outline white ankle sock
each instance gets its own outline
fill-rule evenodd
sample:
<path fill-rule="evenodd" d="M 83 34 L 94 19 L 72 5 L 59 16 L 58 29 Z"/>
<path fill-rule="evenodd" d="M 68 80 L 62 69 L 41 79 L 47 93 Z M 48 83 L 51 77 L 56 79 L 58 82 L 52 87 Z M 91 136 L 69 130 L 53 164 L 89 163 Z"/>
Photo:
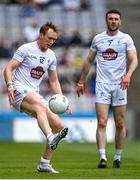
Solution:
<path fill-rule="evenodd" d="M 117 158 L 120 162 L 121 159 L 122 149 L 116 149 L 116 152 L 114 156 L 114 160 L 117 160 Z"/>
<path fill-rule="evenodd" d="M 51 131 L 47 136 L 47 140 L 48 142 L 52 141 L 53 137 L 54 139 L 54 135 Z"/>
<path fill-rule="evenodd" d="M 50 160 L 45 159 L 42 157 L 41 156 L 40 162 L 44 164 L 49 164 L 50 162 Z"/>
<path fill-rule="evenodd" d="M 97 150 L 99 151 L 100 160 L 101 159 L 107 160 L 106 153 L 105 149 L 101 149 Z"/>

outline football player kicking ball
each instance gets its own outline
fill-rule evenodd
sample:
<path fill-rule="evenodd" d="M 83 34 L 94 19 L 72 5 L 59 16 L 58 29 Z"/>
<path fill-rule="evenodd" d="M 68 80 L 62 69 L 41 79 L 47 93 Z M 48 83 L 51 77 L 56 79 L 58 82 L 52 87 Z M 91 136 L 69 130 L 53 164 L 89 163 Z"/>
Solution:
<path fill-rule="evenodd" d="M 110 106 L 112 107 L 116 129 L 115 140 L 115 146 L 116 150 L 113 161 L 113 168 L 120 168 L 121 156 L 123 149 L 126 132 L 125 125 L 125 119 L 127 99 L 127 90 L 129 87 L 132 75 L 136 68 L 138 64 L 136 49 L 132 39 L 129 35 L 119 31 L 119 29 L 121 22 L 121 13 L 117 10 L 111 10 L 106 13 L 106 18 L 107 30 L 99 34 L 94 37 L 92 42 L 88 57 L 84 64 L 79 81 L 77 85 L 77 92 L 78 96 L 84 93 L 85 83 L 88 72 L 93 61 L 96 59 L 96 112 L 98 121 L 96 135 L 97 142 L 97 146 L 100 158 L 98 168 L 107 168 L 106 145 L 106 127 L 108 119 L 108 115 Z M 127 57 L 129 61 L 130 59 L 130 63 L 127 71 L 126 72 Z"/>
<path fill-rule="evenodd" d="M 27 44 L 25 44 L 18 48 L 13 57 L 8 63 L 4 71 L 4 76 L 7 87 L 7 90 L 10 104 L 18 110 L 18 111 L 25 112 L 31 115 L 36 118 L 39 126 L 46 137 L 47 143 L 46 148 L 44 154 L 41 158 L 40 163 L 37 169 L 41 172 L 45 172 L 58 173 L 51 167 L 50 163 L 54 149 L 56 149 L 58 144 L 61 139 L 65 138 L 68 132 L 68 128 L 65 128 L 63 123 L 61 119 L 49 109 L 48 104 L 44 98 L 39 94 L 39 86 L 45 72 L 48 72 L 48 76 L 52 90 L 53 90 L 54 94 L 62 94 L 61 87 L 57 76 L 56 67 L 57 61 L 56 63 L 56 58 L 54 52 L 50 49 L 58 37 L 59 32 L 57 27 L 50 22 L 48 22 L 41 27 L 38 40 Z M 72 112 L 70 106 L 67 111 L 68 113 Z"/>

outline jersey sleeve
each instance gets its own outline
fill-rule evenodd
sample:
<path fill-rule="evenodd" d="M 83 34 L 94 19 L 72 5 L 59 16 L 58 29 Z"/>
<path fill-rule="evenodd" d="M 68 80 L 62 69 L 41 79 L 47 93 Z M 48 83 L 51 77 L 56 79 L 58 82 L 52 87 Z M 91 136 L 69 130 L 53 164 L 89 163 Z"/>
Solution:
<path fill-rule="evenodd" d="M 24 45 L 23 45 L 19 47 L 14 54 L 13 58 L 19 61 L 20 62 L 22 62 L 26 56 L 27 52 L 26 54 L 26 49 Z"/>
<path fill-rule="evenodd" d="M 56 70 L 57 62 L 56 57 L 54 53 L 51 53 L 51 58 L 52 60 L 50 65 L 49 66 L 49 70 Z"/>
<path fill-rule="evenodd" d="M 133 49 L 135 49 L 135 47 L 133 39 L 128 35 L 127 40 L 127 51 Z"/>
<path fill-rule="evenodd" d="M 90 48 L 90 50 L 93 50 L 91 51 L 96 52 L 97 51 L 96 42 L 95 38 L 93 38 Z"/>

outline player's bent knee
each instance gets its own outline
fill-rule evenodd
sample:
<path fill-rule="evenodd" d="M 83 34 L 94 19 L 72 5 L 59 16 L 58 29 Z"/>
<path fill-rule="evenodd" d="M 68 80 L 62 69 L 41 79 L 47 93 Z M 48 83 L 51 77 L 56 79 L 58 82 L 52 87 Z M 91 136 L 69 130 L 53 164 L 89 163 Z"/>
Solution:
<path fill-rule="evenodd" d="M 124 116 L 123 115 L 119 117 L 118 118 L 116 121 L 116 128 L 119 129 L 123 129 L 125 127 Z"/>
<path fill-rule="evenodd" d="M 98 127 L 101 128 L 105 128 L 106 126 L 106 120 L 99 120 L 98 123 Z"/>
<path fill-rule="evenodd" d="M 122 121 L 116 123 L 116 128 L 119 129 L 123 129 L 125 126 L 124 122 Z"/>

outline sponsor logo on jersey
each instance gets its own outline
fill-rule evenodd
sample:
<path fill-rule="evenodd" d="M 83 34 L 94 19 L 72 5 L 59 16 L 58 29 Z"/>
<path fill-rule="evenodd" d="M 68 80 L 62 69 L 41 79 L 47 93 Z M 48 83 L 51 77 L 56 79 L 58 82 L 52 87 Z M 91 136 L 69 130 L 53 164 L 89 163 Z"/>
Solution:
<path fill-rule="evenodd" d="M 111 60 L 115 60 L 118 56 L 118 52 L 117 52 L 113 49 L 112 48 L 108 48 L 108 49 L 105 50 L 107 51 L 102 52 L 102 55 L 104 59 L 110 61 Z"/>
<path fill-rule="evenodd" d="M 43 69 L 43 67 L 39 66 L 35 67 L 37 68 L 32 68 L 30 73 L 32 78 L 36 79 L 40 79 L 43 75 L 45 72 Z"/>

